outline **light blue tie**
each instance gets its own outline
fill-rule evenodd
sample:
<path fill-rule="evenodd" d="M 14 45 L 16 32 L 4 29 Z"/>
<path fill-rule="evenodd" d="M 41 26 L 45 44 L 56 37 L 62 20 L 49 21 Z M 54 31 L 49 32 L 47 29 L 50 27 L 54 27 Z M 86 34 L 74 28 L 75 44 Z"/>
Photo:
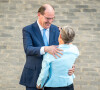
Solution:
<path fill-rule="evenodd" d="M 48 46 L 48 41 L 45 33 L 46 31 L 46 29 L 43 29 L 43 38 L 45 46 Z"/>

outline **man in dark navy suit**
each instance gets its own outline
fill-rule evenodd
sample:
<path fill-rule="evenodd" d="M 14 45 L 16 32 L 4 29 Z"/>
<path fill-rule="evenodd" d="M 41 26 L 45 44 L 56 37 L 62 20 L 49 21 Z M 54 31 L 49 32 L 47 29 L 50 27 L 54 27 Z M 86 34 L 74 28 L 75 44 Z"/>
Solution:
<path fill-rule="evenodd" d="M 56 58 L 56 55 L 60 57 L 58 53 L 63 54 L 60 52 L 61 50 L 57 48 L 57 45 L 59 45 L 58 39 L 59 35 L 59 31 L 57 26 L 53 25 L 52 23 L 55 17 L 55 13 L 54 9 L 51 5 L 47 4 L 46 4 L 42 6 L 41 6 L 38 11 L 38 20 L 34 23 L 23 28 L 23 40 L 24 50 L 26 54 L 26 63 L 25 63 L 23 71 L 21 76 L 20 83 L 22 85 L 26 86 L 26 90 L 39 90 L 36 87 L 37 78 L 38 78 L 41 68 L 41 64 L 43 59 L 43 55 L 47 52 L 51 54 Z M 72 75 L 74 71 L 75 68 L 73 66 L 73 68 L 69 70 L 69 75 Z"/>

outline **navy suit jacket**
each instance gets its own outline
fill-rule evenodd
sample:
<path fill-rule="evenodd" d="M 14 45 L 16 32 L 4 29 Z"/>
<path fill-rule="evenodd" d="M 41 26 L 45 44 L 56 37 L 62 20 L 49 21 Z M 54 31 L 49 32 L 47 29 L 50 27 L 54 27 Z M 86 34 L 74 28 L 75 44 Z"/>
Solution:
<path fill-rule="evenodd" d="M 44 44 L 40 29 L 39 28 L 37 22 L 34 23 L 23 28 L 23 42 L 24 50 L 26 54 L 26 63 L 25 63 L 23 71 L 21 76 L 20 83 L 22 85 L 24 85 L 30 87 L 36 87 L 36 83 L 41 69 L 42 59 L 43 61 L 43 55 L 40 55 L 40 50 L 43 45 L 44 47 Z M 51 24 L 49 32 L 49 46 L 52 45 L 58 45 L 59 43 L 58 44 L 59 31 L 57 26 Z"/>

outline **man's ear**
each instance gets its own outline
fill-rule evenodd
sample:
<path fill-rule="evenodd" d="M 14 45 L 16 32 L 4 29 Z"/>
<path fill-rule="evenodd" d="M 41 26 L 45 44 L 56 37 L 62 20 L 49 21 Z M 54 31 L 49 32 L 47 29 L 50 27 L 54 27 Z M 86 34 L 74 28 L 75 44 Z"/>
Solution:
<path fill-rule="evenodd" d="M 39 11 L 37 15 L 40 16 L 40 15 Z"/>

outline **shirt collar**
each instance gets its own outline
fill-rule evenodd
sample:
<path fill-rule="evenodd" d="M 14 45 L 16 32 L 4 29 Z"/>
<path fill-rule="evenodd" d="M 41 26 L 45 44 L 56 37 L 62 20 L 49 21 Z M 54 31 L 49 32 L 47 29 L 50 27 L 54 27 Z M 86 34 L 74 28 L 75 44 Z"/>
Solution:
<path fill-rule="evenodd" d="M 37 19 L 37 23 L 38 25 L 40 30 L 43 30 L 44 29 L 39 23 Z M 48 29 L 45 30 L 49 31 L 49 27 Z"/>

